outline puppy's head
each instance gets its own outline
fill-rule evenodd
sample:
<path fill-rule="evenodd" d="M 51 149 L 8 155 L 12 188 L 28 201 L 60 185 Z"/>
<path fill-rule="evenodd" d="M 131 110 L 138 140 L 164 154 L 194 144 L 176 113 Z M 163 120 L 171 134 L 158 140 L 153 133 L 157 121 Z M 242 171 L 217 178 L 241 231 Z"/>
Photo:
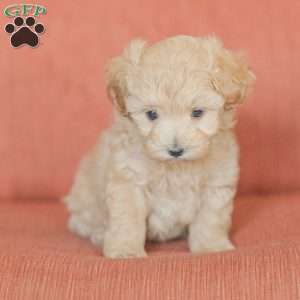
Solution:
<path fill-rule="evenodd" d="M 242 57 L 224 48 L 219 40 L 213 37 L 207 38 L 196 38 L 184 36 L 170 38 L 149 47 L 141 40 L 135 40 L 131 42 L 122 55 L 112 60 L 107 70 L 108 82 L 108 92 L 117 110 L 122 116 L 130 119 L 136 126 L 140 135 L 143 139 L 146 150 L 151 157 L 161 160 L 192 160 L 201 158 L 208 152 L 211 139 L 221 130 L 225 130 L 233 126 L 233 113 L 237 104 L 242 103 L 255 77 Z"/>

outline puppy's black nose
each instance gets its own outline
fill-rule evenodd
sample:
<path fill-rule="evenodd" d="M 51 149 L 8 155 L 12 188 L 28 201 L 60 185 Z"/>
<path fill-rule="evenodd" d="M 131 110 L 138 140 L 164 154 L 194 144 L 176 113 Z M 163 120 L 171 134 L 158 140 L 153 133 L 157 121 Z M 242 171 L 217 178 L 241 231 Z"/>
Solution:
<path fill-rule="evenodd" d="M 178 157 L 182 156 L 183 152 L 184 154 L 184 149 L 182 148 L 177 148 L 179 149 L 168 150 L 168 153 L 172 156 L 177 158 Z"/>

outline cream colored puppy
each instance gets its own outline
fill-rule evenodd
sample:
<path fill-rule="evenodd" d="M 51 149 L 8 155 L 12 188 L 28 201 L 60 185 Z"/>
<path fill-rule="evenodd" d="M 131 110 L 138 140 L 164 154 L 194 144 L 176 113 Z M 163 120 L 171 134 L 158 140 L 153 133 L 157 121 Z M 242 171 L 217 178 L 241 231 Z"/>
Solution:
<path fill-rule="evenodd" d="M 233 133 L 235 106 L 242 102 L 250 85 L 254 82 L 254 76 L 243 59 L 229 50 L 224 49 L 220 41 L 214 37 L 200 38 L 185 36 L 169 38 L 151 46 L 140 40 L 133 40 L 121 56 L 114 58 L 108 67 L 108 92 L 114 104 L 116 117 L 113 126 L 103 133 L 98 144 L 82 161 L 74 184 L 69 195 L 65 199 L 71 215 L 69 222 L 70 229 L 84 237 L 89 237 L 94 244 L 101 245 L 105 256 L 113 258 L 141 257 L 146 255 L 144 248 L 146 239 L 160 241 L 164 241 L 187 236 L 189 248 L 194 253 L 202 253 L 227 250 L 234 248 L 228 237 L 236 187 L 239 175 L 238 146 Z"/>

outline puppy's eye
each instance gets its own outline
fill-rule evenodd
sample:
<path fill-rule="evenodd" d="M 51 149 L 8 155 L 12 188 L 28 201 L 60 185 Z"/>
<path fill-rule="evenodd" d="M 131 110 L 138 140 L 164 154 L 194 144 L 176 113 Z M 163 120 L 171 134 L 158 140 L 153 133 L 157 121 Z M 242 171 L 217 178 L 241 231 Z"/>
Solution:
<path fill-rule="evenodd" d="M 204 110 L 202 109 L 194 109 L 192 112 L 191 116 L 194 118 L 199 118 L 204 114 Z"/>
<path fill-rule="evenodd" d="M 158 113 L 154 110 L 150 110 L 146 112 L 146 114 L 149 120 L 153 121 L 154 120 L 158 118 Z"/>

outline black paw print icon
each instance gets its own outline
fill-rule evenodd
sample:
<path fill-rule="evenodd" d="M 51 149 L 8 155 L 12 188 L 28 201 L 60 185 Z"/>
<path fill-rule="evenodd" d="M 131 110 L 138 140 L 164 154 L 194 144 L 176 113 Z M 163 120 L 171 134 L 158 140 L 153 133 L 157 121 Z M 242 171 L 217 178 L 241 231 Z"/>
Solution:
<path fill-rule="evenodd" d="M 35 18 L 31 17 L 27 17 L 25 21 L 25 23 L 23 17 L 16 17 L 14 20 L 14 24 L 9 23 L 5 27 L 5 31 L 9 34 L 11 34 L 11 45 L 14 47 L 18 47 L 26 44 L 32 47 L 36 47 L 39 43 L 39 34 L 42 34 L 45 30 L 44 25 L 40 23 L 36 24 Z"/>

